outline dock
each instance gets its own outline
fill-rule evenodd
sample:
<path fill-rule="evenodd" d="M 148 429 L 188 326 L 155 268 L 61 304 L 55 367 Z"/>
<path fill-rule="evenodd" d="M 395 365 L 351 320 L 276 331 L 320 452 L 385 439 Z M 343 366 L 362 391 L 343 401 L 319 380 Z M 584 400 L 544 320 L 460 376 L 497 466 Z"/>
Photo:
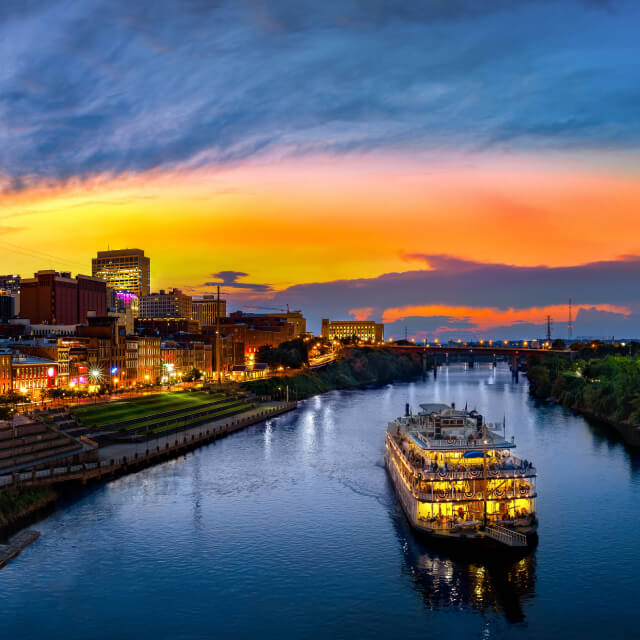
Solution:
<path fill-rule="evenodd" d="M 4 567 L 8 562 L 20 554 L 23 550 L 37 539 L 40 535 L 39 531 L 31 530 L 26 530 L 19 533 L 10 540 L 8 545 L 0 545 L 0 569 Z"/>

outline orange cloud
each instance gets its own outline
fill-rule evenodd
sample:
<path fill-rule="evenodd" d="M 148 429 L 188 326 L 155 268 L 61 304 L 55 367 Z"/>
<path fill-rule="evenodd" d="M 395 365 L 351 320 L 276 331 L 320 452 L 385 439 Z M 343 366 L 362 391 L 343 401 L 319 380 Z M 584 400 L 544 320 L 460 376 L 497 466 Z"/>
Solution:
<path fill-rule="evenodd" d="M 385 323 L 390 323 L 410 317 L 452 317 L 460 321 L 467 321 L 474 325 L 473 329 L 486 330 L 497 327 L 520 323 L 528 323 L 541 324 L 546 322 L 547 317 L 567 319 L 567 305 L 554 305 L 521 309 L 478 308 L 459 306 L 435 305 L 410 305 L 404 307 L 386 309 L 383 313 L 382 318 Z M 617 313 L 627 315 L 631 314 L 631 310 L 626 307 L 606 304 L 586 305 L 574 305 L 574 319 L 580 309 L 592 309 Z M 444 326 L 441 330 L 451 330 Z"/>
<path fill-rule="evenodd" d="M 353 316 L 355 320 L 360 321 L 365 321 L 370 318 L 374 311 L 374 307 L 366 307 L 362 308 L 353 309 L 349 310 L 349 314 Z"/>
<path fill-rule="evenodd" d="M 299 158 L 294 161 L 245 162 L 232 168 L 210 167 L 114 176 L 106 175 L 49 186 L 36 184 L 22 191 L 0 195 L 0 226 L 12 226 L 11 247 L 0 240 L 0 272 L 30 273 L 39 268 L 68 268 L 88 272 L 95 250 L 139 245 L 152 259 L 152 287 L 197 287 L 209 273 L 225 270 L 241 270 L 279 290 L 298 283 L 372 277 L 408 268 L 405 255 L 450 254 L 485 262 L 531 266 L 542 264 L 551 266 L 577 264 L 637 252 L 640 233 L 640 180 L 625 168 L 599 170 L 571 158 L 559 160 L 487 156 L 460 159 L 444 153 L 437 158 L 383 155 Z M 608 161 L 604 154 L 598 155 L 602 167 Z"/>

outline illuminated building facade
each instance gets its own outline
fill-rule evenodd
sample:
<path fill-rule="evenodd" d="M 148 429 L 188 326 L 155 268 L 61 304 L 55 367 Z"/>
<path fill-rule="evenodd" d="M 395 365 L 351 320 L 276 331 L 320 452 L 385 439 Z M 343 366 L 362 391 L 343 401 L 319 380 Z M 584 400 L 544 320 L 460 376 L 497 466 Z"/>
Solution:
<path fill-rule="evenodd" d="M 324 340 L 347 339 L 356 336 L 358 340 L 380 342 L 384 341 L 384 324 L 371 321 L 346 320 L 344 321 L 331 321 L 328 319 L 322 319 L 322 327 L 321 334 Z"/>
<path fill-rule="evenodd" d="M 18 294 L 20 291 L 20 286 L 21 280 L 20 275 L 14 274 L 12 275 L 0 275 L 0 293 L 11 294 Z"/>
<path fill-rule="evenodd" d="M 57 386 L 62 388 L 69 386 L 70 376 L 70 347 L 64 343 L 63 339 L 56 340 L 30 339 L 18 341 L 15 345 L 15 348 L 25 355 L 44 359 L 56 363 Z"/>
<path fill-rule="evenodd" d="M 161 345 L 161 337 L 141 336 L 137 337 L 138 343 L 137 358 L 137 380 L 138 384 L 155 384 L 161 376 L 162 372 Z"/>
<path fill-rule="evenodd" d="M 219 303 L 215 296 L 211 295 L 200 298 L 196 298 L 192 300 L 192 319 L 198 322 L 202 326 L 215 326 L 217 316 L 222 317 L 226 317 L 226 300 L 220 298 Z"/>
<path fill-rule="evenodd" d="M 212 374 L 213 356 L 213 352 L 212 345 L 199 341 L 180 342 L 172 341 L 164 341 L 161 347 L 161 358 L 164 371 L 163 376 L 169 377 L 176 376 L 178 379 L 190 373 L 194 368 L 203 373 L 208 377 Z"/>
<path fill-rule="evenodd" d="M 136 293 L 128 291 L 115 291 L 115 307 L 118 312 L 125 313 L 130 310 L 133 318 L 137 318 L 139 315 L 139 297 Z"/>
<path fill-rule="evenodd" d="M 7 349 L 2 349 L 0 352 L 0 395 L 6 395 L 12 391 L 12 369 L 11 365 L 12 357 L 12 352 Z"/>
<path fill-rule="evenodd" d="M 12 370 L 12 380 L 13 392 L 18 393 L 29 394 L 35 397 L 41 397 L 44 391 L 58 386 L 58 377 L 57 362 L 53 360 L 32 356 L 25 355 L 21 353 L 14 352 L 12 358 L 11 364 Z"/>
<path fill-rule="evenodd" d="M 144 251 L 139 249 L 123 249 L 119 250 L 99 251 L 96 258 L 92 258 L 92 275 L 105 281 L 109 287 L 117 291 L 126 291 L 134 293 L 139 297 L 149 295 L 150 291 L 150 259 L 144 255 Z"/>
<path fill-rule="evenodd" d="M 184 293 L 180 290 L 175 288 L 169 291 L 160 290 L 159 292 L 144 296 L 140 300 L 140 306 L 139 317 L 144 318 L 181 318 L 192 319 L 192 298 Z"/>

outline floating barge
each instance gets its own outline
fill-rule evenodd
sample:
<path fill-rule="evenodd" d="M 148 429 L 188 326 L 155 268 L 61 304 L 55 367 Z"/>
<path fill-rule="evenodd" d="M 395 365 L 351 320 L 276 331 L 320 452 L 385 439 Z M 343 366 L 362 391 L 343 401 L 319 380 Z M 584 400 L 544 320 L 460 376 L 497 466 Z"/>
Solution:
<path fill-rule="evenodd" d="M 517 458 L 510 451 L 516 446 L 513 438 L 510 442 L 505 438 L 504 425 L 487 424 L 477 411 L 456 410 L 455 405 L 437 404 L 421 404 L 419 414 L 412 414 L 407 404 L 406 415 L 390 422 L 387 429 L 385 463 L 403 509 L 413 530 L 443 542 L 472 543 L 494 548 L 511 548 L 523 550 L 533 546 L 537 540 L 536 494 L 536 470 L 531 462 Z"/>

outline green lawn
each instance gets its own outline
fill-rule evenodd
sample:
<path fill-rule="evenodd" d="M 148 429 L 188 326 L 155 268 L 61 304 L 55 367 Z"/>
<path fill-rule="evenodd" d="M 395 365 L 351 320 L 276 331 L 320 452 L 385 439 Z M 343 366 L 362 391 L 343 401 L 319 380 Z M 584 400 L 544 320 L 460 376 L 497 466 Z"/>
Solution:
<path fill-rule="evenodd" d="M 142 418 L 163 412 L 182 409 L 196 409 L 200 405 L 211 403 L 224 398 L 224 394 L 209 394 L 205 392 L 192 392 L 188 393 L 172 392 L 167 392 L 140 397 L 127 400 L 123 400 L 101 405 L 84 405 L 73 408 L 72 412 L 76 418 L 86 425 L 93 425 L 100 426 L 138 418 Z"/>
<path fill-rule="evenodd" d="M 127 426 L 120 427 L 119 431 L 124 431 L 141 428 L 162 422 L 165 419 L 150 416 L 148 420 L 139 421 Z M 237 400 L 229 400 L 225 402 L 222 402 L 215 407 L 216 412 L 209 415 L 213 420 L 218 413 L 224 413 L 228 408 L 237 403 Z M 167 420 L 173 420 L 179 418 L 180 414 L 167 418 Z M 189 412 L 193 411 L 193 407 L 189 407 L 184 409 L 185 412 Z M 211 406 L 204 409 L 209 410 L 213 409 Z"/>
<path fill-rule="evenodd" d="M 156 428 L 152 432 L 156 434 L 172 429 L 179 428 L 183 429 L 196 424 L 202 420 L 202 418 L 192 418 L 194 419 L 189 419 L 176 423 Z M 219 420 L 229 414 L 249 409 L 252 406 L 248 404 L 242 404 L 227 410 L 221 410 L 221 411 L 206 417 L 207 421 Z"/>

